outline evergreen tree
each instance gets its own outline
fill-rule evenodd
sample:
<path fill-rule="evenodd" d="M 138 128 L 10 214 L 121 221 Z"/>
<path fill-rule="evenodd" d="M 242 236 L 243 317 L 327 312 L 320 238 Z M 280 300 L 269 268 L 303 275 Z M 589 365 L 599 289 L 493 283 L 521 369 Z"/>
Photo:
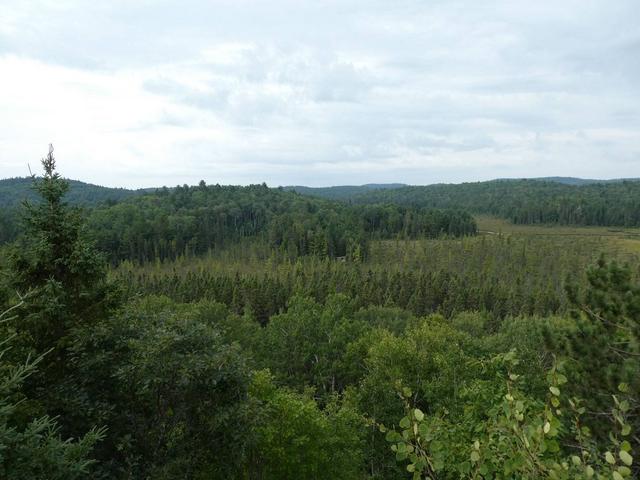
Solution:
<path fill-rule="evenodd" d="M 84 234 L 81 212 L 63 201 L 70 185 L 56 171 L 53 147 L 50 146 L 48 155 L 42 161 L 44 175 L 40 180 L 33 176 L 33 185 L 40 198 L 39 202 L 25 202 L 23 220 L 25 233 L 10 252 L 11 287 L 20 293 L 33 292 L 19 314 L 16 326 L 18 332 L 39 354 L 54 347 L 54 352 L 48 356 L 48 363 L 62 359 L 68 334 L 72 328 L 89 323 L 102 316 L 115 304 L 114 287 L 107 282 L 105 260 Z"/>
<path fill-rule="evenodd" d="M 630 406 L 632 422 L 635 432 L 640 427 L 638 399 L 640 387 L 640 285 L 634 282 L 630 267 L 618 265 L 615 261 L 607 262 L 602 256 L 598 262 L 588 273 L 589 285 L 585 292 L 580 293 L 570 286 L 569 295 L 576 308 L 574 313 L 577 321 L 577 329 L 568 339 L 567 343 L 560 346 L 573 361 L 574 367 L 579 372 L 581 381 L 575 388 L 578 394 L 584 398 L 591 412 L 596 414 L 596 427 L 602 427 L 601 415 L 610 412 L 610 395 L 616 392 L 621 385 L 629 394 L 627 400 Z M 553 335 L 548 335 L 548 342 L 553 345 L 554 341 Z"/>
<path fill-rule="evenodd" d="M 43 161 L 44 175 L 41 179 L 33 178 L 34 188 L 41 198 L 41 202 L 24 204 L 24 236 L 12 247 L 9 257 L 10 283 L 14 290 L 25 296 L 25 302 L 16 312 L 12 325 L 17 335 L 17 352 L 38 356 L 47 352 L 37 371 L 26 380 L 23 390 L 38 405 L 41 412 L 59 416 L 62 435 L 77 437 L 96 424 L 87 418 L 87 406 L 78 395 L 78 387 L 82 382 L 72 357 L 72 351 L 76 332 L 82 328 L 96 324 L 98 320 L 106 318 L 117 301 L 116 288 L 106 279 L 106 262 L 85 235 L 81 212 L 65 203 L 63 199 L 69 184 L 56 172 L 52 146 Z"/>
<path fill-rule="evenodd" d="M 13 361 L 6 359 L 15 342 L 15 335 L 7 327 L 9 310 L 0 313 L 0 478 L 8 480 L 74 480 L 88 477 L 92 463 L 88 456 L 96 442 L 103 438 L 104 430 L 92 430 L 77 441 L 60 439 L 59 428 L 56 420 L 46 415 L 35 418 L 31 417 L 25 409 L 25 399 L 21 391 L 24 382 L 36 371 L 38 364 L 43 361 L 44 355 L 32 359 Z"/>

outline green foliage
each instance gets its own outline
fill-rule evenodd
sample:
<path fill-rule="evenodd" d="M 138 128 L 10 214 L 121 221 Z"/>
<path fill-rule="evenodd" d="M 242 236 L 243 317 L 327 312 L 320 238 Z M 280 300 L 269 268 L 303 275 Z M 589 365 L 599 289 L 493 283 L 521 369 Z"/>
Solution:
<path fill-rule="evenodd" d="M 118 297 L 115 286 L 107 280 L 105 260 L 86 237 L 80 212 L 64 203 L 64 197 L 69 187 L 56 171 L 52 146 L 43 161 L 44 175 L 41 179 L 32 178 L 34 189 L 41 199 L 40 203 L 25 203 L 23 219 L 25 234 L 10 248 L 7 268 L 9 288 L 24 300 L 15 311 L 15 318 L 8 322 L 16 333 L 15 348 L 11 353 L 14 359 L 26 356 L 47 354 L 39 364 L 39 369 L 27 378 L 22 386 L 23 393 L 31 399 L 32 412 L 43 413 L 59 416 L 58 425 L 62 436 L 78 438 L 103 422 L 85 422 L 86 412 L 72 408 L 77 401 L 78 385 L 70 350 L 76 330 L 90 326 L 107 316 L 117 304 Z M 39 427 L 42 435 L 54 435 L 58 429 L 45 421 Z M 86 442 L 83 448 L 88 449 L 92 442 Z"/>
<path fill-rule="evenodd" d="M 519 222 L 634 223 L 635 197 L 609 207 L 600 201 L 635 193 L 635 184 L 571 188 L 527 181 L 374 191 L 357 206 L 314 199 L 262 185 L 244 187 L 182 186 L 96 207 L 88 215 L 92 234 L 113 262 L 129 259 L 111 273 L 89 239 L 81 212 L 64 203 L 69 185 L 57 175 L 52 150 L 43 161 L 45 176 L 33 184 L 42 201 L 25 206 L 25 236 L 14 245 L 0 248 L 0 312 L 22 297 L 11 321 L 0 324 L 5 343 L 0 354 L 0 470 L 2 478 L 26 478 L 281 479 L 363 478 L 512 479 L 637 478 L 640 358 L 640 289 L 633 269 L 602 260 L 584 276 L 579 273 L 596 258 L 596 251 L 614 245 L 600 238 L 509 235 L 465 236 L 476 232 L 475 221 L 461 210 L 431 208 L 444 206 L 494 212 Z M 399 204 L 370 203 L 373 198 L 392 199 Z M 115 284 L 129 300 L 120 304 Z M 570 301 L 577 308 L 574 316 L 566 315 Z"/>
<path fill-rule="evenodd" d="M 17 239 L 22 231 L 19 219 L 21 212 L 20 204 L 25 201 L 36 202 L 42 201 L 37 192 L 33 190 L 33 177 L 13 178 L 0 180 L 0 245 Z M 72 180 L 65 180 L 69 187 L 66 198 L 70 204 L 80 206 L 93 206 L 101 204 L 112 205 L 126 198 L 142 194 L 146 190 L 129 190 L 121 188 L 108 188 Z"/>
<path fill-rule="evenodd" d="M 69 185 L 69 189 L 67 199 L 72 205 L 96 205 L 106 203 L 115 203 L 129 197 L 142 194 L 146 190 L 130 190 L 122 188 L 113 188 L 98 186 L 75 180 L 69 180 L 65 180 Z M 33 179 L 30 177 L 19 177 L 0 180 L 0 207 L 5 208 L 17 207 L 22 202 L 26 200 L 36 202 L 40 200 L 38 196 L 32 189 Z"/>
<path fill-rule="evenodd" d="M 343 391 L 346 386 L 354 383 L 363 372 L 353 371 L 353 358 L 343 356 L 349 345 L 367 332 L 370 328 L 366 323 L 353 319 L 353 307 L 349 299 L 342 295 L 328 297 L 326 304 L 322 306 L 308 298 L 294 297 L 291 301 L 287 313 L 273 316 L 262 333 L 258 357 L 263 365 L 271 369 L 280 381 L 294 387 L 314 386 L 321 395 Z"/>
<path fill-rule="evenodd" d="M 433 316 L 425 320 L 415 327 L 410 328 L 399 337 L 388 334 L 370 348 L 366 362 L 367 374 L 362 383 L 361 396 L 367 407 L 366 411 L 378 418 L 390 418 L 385 415 L 384 407 L 398 402 L 391 402 L 396 382 L 400 381 L 414 390 L 415 402 L 425 410 L 434 413 L 445 409 L 449 412 L 462 410 L 463 405 L 460 401 L 460 387 L 467 380 L 475 379 L 479 374 L 478 365 L 473 356 L 472 339 L 467 335 L 448 326 L 441 317 Z"/>
<path fill-rule="evenodd" d="M 395 393 L 399 382 L 410 390 L 414 405 L 432 418 L 450 418 L 452 438 L 446 440 L 440 439 L 436 445 L 443 450 L 449 449 L 448 444 L 455 441 L 456 420 L 464 415 L 472 397 L 476 403 L 474 407 L 479 415 L 484 406 L 479 402 L 475 386 L 482 382 L 482 373 L 479 363 L 473 354 L 471 337 L 448 326 L 442 318 L 434 316 L 408 329 L 399 338 L 388 333 L 370 347 L 366 361 L 366 374 L 358 390 L 359 408 L 380 423 L 391 426 L 403 413 L 403 404 Z M 369 444 L 369 462 L 372 466 L 372 472 L 384 478 L 397 478 L 400 473 L 394 467 L 394 463 L 382 438 L 373 435 Z M 483 392 L 489 389 L 483 384 Z"/>
<path fill-rule="evenodd" d="M 575 332 L 564 342 L 558 342 L 553 336 L 548 335 L 548 342 L 570 358 L 572 367 L 580 381 L 572 387 L 572 393 L 584 400 L 595 433 L 601 439 L 606 437 L 607 429 L 602 427 L 601 417 L 609 410 L 609 394 L 616 391 L 618 385 L 626 385 L 636 398 L 627 399 L 630 406 L 633 429 L 637 431 L 640 427 L 638 398 L 636 393 L 640 391 L 640 286 L 634 282 L 631 270 L 628 266 L 622 266 L 614 261 L 608 263 L 602 258 L 588 272 L 588 287 L 582 291 L 570 288 L 570 295 L 576 307 L 574 314 L 577 324 Z"/>
<path fill-rule="evenodd" d="M 251 460 L 248 465 L 247 478 L 275 479 L 359 479 L 363 474 L 362 436 L 365 431 L 363 418 L 349 405 L 334 398 L 324 410 L 320 410 L 310 393 L 298 394 L 286 389 L 276 387 L 268 371 L 259 371 L 254 374 L 251 390 L 252 398 L 257 406 L 252 428 L 255 439 Z"/>
<path fill-rule="evenodd" d="M 528 180 L 497 180 L 486 182 L 456 184 L 443 184 L 424 186 L 410 186 L 396 189 L 374 190 L 349 198 L 349 202 L 367 204 L 388 203 L 418 207 L 435 208 L 461 208 L 477 213 L 494 215 L 516 223 L 527 224 L 607 225 L 630 226 L 640 226 L 640 181 L 630 181 L 588 184 L 578 186 L 530 179 Z"/>
<path fill-rule="evenodd" d="M 359 194 L 367 192 L 371 190 L 399 188 L 408 186 L 404 184 L 394 183 L 392 184 L 369 184 L 358 186 L 347 186 L 317 187 L 294 186 L 284 187 L 287 190 L 293 190 L 303 195 L 312 196 L 335 200 L 348 200 Z"/>
<path fill-rule="evenodd" d="M 109 425 L 109 433 L 100 452 L 104 468 L 111 475 L 133 476 L 137 478 L 211 478 L 206 475 L 236 475 L 243 461 L 246 439 L 243 432 L 247 421 L 246 407 L 249 373 L 245 360 L 237 344 L 228 344 L 214 321 L 206 321 L 201 308 L 175 304 L 163 298 L 147 298 L 129 305 L 117 316 L 78 333 L 74 347 L 74 357 L 78 378 L 82 383 L 77 399 L 83 402 L 76 407 Z M 233 456 L 229 452 L 229 445 L 233 445 Z"/>
<path fill-rule="evenodd" d="M 37 418 L 30 417 L 24 409 L 24 398 L 20 391 L 25 380 L 36 371 L 38 364 L 42 362 L 43 356 L 16 363 L 9 360 L 7 355 L 15 340 L 15 334 L 11 333 L 6 324 L 9 311 L 0 314 L 0 477 L 7 480 L 61 480 L 91 478 L 90 473 L 94 462 L 89 457 L 95 443 L 104 438 L 104 430 L 92 430 L 81 438 L 75 441 L 71 439 L 61 440 L 59 433 L 59 427 L 55 419 L 45 415 Z"/>
<path fill-rule="evenodd" d="M 57 349 L 48 357 L 48 361 L 62 363 L 67 335 L 71 329 L 105 315 L 112 306 L 115 298 L 113 288 L 106 280 L 106 270 L 103 258 L 84 235 L 82 219 L 79 211 L 71 208 L 62 200 L 69 186 L 55 170 L 55 162 L 52 146 L 43 161 L 44 175 L 39 181 L 34 177 L 34 188 L 43 201 L 39 203 L 26 203 L 23 218 L 25 232 L 19 242 L 13 246 L 9 254 L 10 286 L 22 294 L 32 291 L 19 313 L 17 325 L 18 332 L 25 342 L 39 352 L 53 348 Z"/>
<path fill-rule="evenodd" d="M 247 238 L 258 239 L 292 257 L 312 255 L 324 258 L 346 257 L 354 261 L 366 257 L 368 240 L 375 238 L 392 238 L 399 235 L 408 238 L 473 235 L 477 228 L 472 217 L 465 212 L 408 208 L 391 205 L 376 205 L 358 209 L 334 202 L 308 198 L 278 189 L 270 189 L 264 185 L 253 185 L 246 187 L 200 185 L 192 188 L 185 185 L 132 199 L 113 206 L 100 207 L 93 211 L 89 221 L 100 248 L 109 253 L 112 262 L 128 259 L 141 262 L 157 259 L 173 258 L 185 254 L 202 253 L 227 246 Z"/>
<path fill-rule="evenodd" d="M 412 390 L 407 387 L 399 387 L 398 392 L 404 403 L 405 415 L 399 422 L 399 429 L 388 430 L 383 424 L 378 424 L 379 430 L 385 433 L 398 462 L 406 463 L 406 469 L 415 480 L 426 478 L 455 478 L 484 479 L 488 478 L 551 479 L 626 478 L 632 475 L 633 456 L 629 453 L 632 446 L 612 430 L 610 434 L 611 449 L 606 450 L 590 441 L 589 430 L 580 423 L 584 410 L 576 399 L 570 400 L 563 406 L 561 388 L 568 380 L 557 364 L 546 374 L 549 387 L 546 403 L 527 396 L 522 389 L 524 377 L 514 372 L 519 363 L 513 351 L 492 358 L 491 362 L 506 369 L 505 389 L 492 399 L 487 409 L 486 417 L 468 425 L 465 432 L 466 441 L 455 443 L 450 432 L 457 429 L 447 419 L 430 416 L 413 406 Z M 615 406 L 612 413 L 620 418 L 621 430 L 628 436 L 630 432 L 624 421 L 620 403 L 614 394 Z M 566 417 L 566 411 L 574 412 L 570 422 Z M 567 449 L 567 438 L 574 435 Z"/>

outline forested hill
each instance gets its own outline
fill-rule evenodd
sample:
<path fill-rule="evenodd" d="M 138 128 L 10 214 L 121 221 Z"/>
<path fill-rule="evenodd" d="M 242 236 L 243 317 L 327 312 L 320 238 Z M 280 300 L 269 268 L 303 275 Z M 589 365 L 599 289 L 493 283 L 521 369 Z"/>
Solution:
<path fill-rule="evenodd" d="M 628 181 L 640 181 L 640 178 L 627 178 L 605 179 L 587 179 L 572 177 L 543 177 L 541 178 L 536 178 L 536 180 L 556 182 L 565 184 L 570 185 L 579 185 L 617 183 Z"/>
<path fill-rule="evenodd" d="M 382 202 L 400 205 L 427 208 L 458 208 L 468 210 L 474 213 L 499 216 L 515 223 L 532 224 L 538 223 L 580 225 L 640 226 L 640 181 L 626 181 L 580 185 L 569 185 L 552 181 L 529 180 L 497 180 L 485 182 L 454 184 L 441 184 L 425 186 L 408 186 L 403 188 L 382 190 L 375 190 L 350 197 L 349 202 L 356 204 L 373 204 Z"/>
<path fill-rule="evenodd" d="M 163 187 L 152 192 L 140 190 L 110 189 L 69 180 L 70 188 L 65 200 L 72 204 L 80 204 L 87 207 L 88 224 L 101 250 L 106 251 L 113 262 L 125 259 L 144 261 L 159 258 L 171 258 L 186 253 L 200 253 L 246 238 L 257 238 L 294 256 L 308 254 L 333 257 L 354 257 L 366 255 L 368 240 L 374 238 L 412 238 L 467 235 L 476 233 L 476 225 L 471 215 L 465 212 L 390 205 L 372 205 L 362 208 L 317 198 L 304 197 L 295 192 L 270 188 L 265 185 L 239 186 L 208 186 L 203 182 L 196 186 Z M 33 198 L 30 179 L 3 180 L 0 184 L 0 244 L 14 240 L 19 235 L 18 201 Z"/>
<path fill-rule="evenodd" d="M 132 190 L 121 188 L 112 188 L 95 185 L 75 180 L 67 180 L 70 188 L 65 197 L 66 201 L 72 204 L 93 205 L 99 204 L 105 202 L 115 202 L 150 191 L 149 189 L 144 189 Z M 33 180 L 29 177 L 18 177 L 0 180 L 0 208 L 13 207 L 18 206 L 22 201 L 27 200 L 33 201 L 37 198 L 33 188 Z"/>
<path fill-rule="evenodd" d="M 373 190 L 380 190 L 401 188 L 407 186 L 406 184 L 396 183 L 392 183 L 388 184 L 368 184 L 357 186 L 350 185 L 321 187 L 293 186 L 282 187 L 286 190 L 294 191 L 304 195 L 315 196 L 329 199 L 342 200 L 348 199 L 354 196 L 372 191 Z"/>
<path fill-rule="evenodd" d="M 286 190 L 291 190 L 306 195 L 338 200 L 348 200 L 360 195 L 367 194 L 377 190 L 399 189 L 411 186 L 403 183 L 389 183 L 387 184 L 366 184 L 357 186 L 349 185 L 319 187 L 297 186 L 290 186 L 282 187 Z M 640 181 L 640 178 L 600 179 L 586 179 L 574 177 L 541 177 L 524 179 L 504 178 L 495 179 L 494 181 L 533 181 L 557 183 L 566 185 L 579 186 L 595 184 L 601 184 L 618 183 L 630 181 Z M 420 187 L 425 187 L 428 185 L 424 185 Z"/>
<path fill-rule="evenodd" d="M 102 250 L 109 253 L 112 261 L 127 259 L 145 261 L 157 258 L 171 258 L 184 253 L 201 253 L 248 238 L 258 239 L 293 256 L 308 255 L 355 258 L 366 255 L 368 240 L 376 238 L 412 238 L 471 235 L 477 231 L 475 221 L 468 212 L 382 204 L 356 207 L 337 202 L 302 196 L 294 192 L 270 188 L 265 185 L 237 186 L 206 186 L 202 181 L 199 186 L 185 186 L 159 190 L 155 193 L 128 199 L 115 205 L 103 205 L 92 210 L 89 217 L 89 226 Z"/>

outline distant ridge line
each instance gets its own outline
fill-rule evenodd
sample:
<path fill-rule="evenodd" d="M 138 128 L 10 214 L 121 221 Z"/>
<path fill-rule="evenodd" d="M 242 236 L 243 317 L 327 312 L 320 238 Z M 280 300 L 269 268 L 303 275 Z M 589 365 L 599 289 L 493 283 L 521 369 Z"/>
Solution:
<path fill-rule="evenodd" d="M 369 183 L 361 185 L 341 185 L 321 187 L 298 186 L 283 186 L 277 187 L 287 191 L 294 191 L 303 195 L 317 196 L 335 200 L 347 200 L 365 194 L 383 190 L 392 190 L 423 187 L 460 185 L 531 181 L 553 183 L 577 187 L 598 184 L 613 184 L 625 182 L 640 182 L 640 177 L 612 179 L 584 179 L 577 177 L 565 177 L 553 176 L 551 177 L 519 178 L 501 178 L 485 181 L 453 183 L 435 183 L 423 185 L 412 185 L 401 183 Z M 67 179 L 70 185 L 70 189 L 66 200 L 74 204 L 80 204 L 93 205 L 105 202 L 117 202 L 132 197 L 156 191 L 165 187 L 158 187 L 134 189 L 120 187 L 106 187 L 77 180 Z M 0 180 L 0 207 L 7 207 L 14 206 L 26 199 L 34 199 L 35 195 L 31 188 L 31 177 L 14 177 Z"/>

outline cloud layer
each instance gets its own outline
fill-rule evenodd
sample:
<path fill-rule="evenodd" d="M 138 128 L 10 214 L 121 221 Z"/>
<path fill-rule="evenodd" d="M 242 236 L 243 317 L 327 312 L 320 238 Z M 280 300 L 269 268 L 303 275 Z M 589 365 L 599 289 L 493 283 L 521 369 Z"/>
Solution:
<path fill-rule="evenodd" d="M 607 178 L 640 175 L 640 13 L 634 1 L 579 0 L 525 2 L 501 1 L 266 1 L 138 1 L 88 2 L 70 1 L 4 2 L 0 25 L 0 177 L 24 175 L 54 142 L 64 176 L 102 184 L 134 187 L 197 182 L 329 185 L 400 181 L 415 184 L 480 180 L 488 178 L 559 175 Z"/>

